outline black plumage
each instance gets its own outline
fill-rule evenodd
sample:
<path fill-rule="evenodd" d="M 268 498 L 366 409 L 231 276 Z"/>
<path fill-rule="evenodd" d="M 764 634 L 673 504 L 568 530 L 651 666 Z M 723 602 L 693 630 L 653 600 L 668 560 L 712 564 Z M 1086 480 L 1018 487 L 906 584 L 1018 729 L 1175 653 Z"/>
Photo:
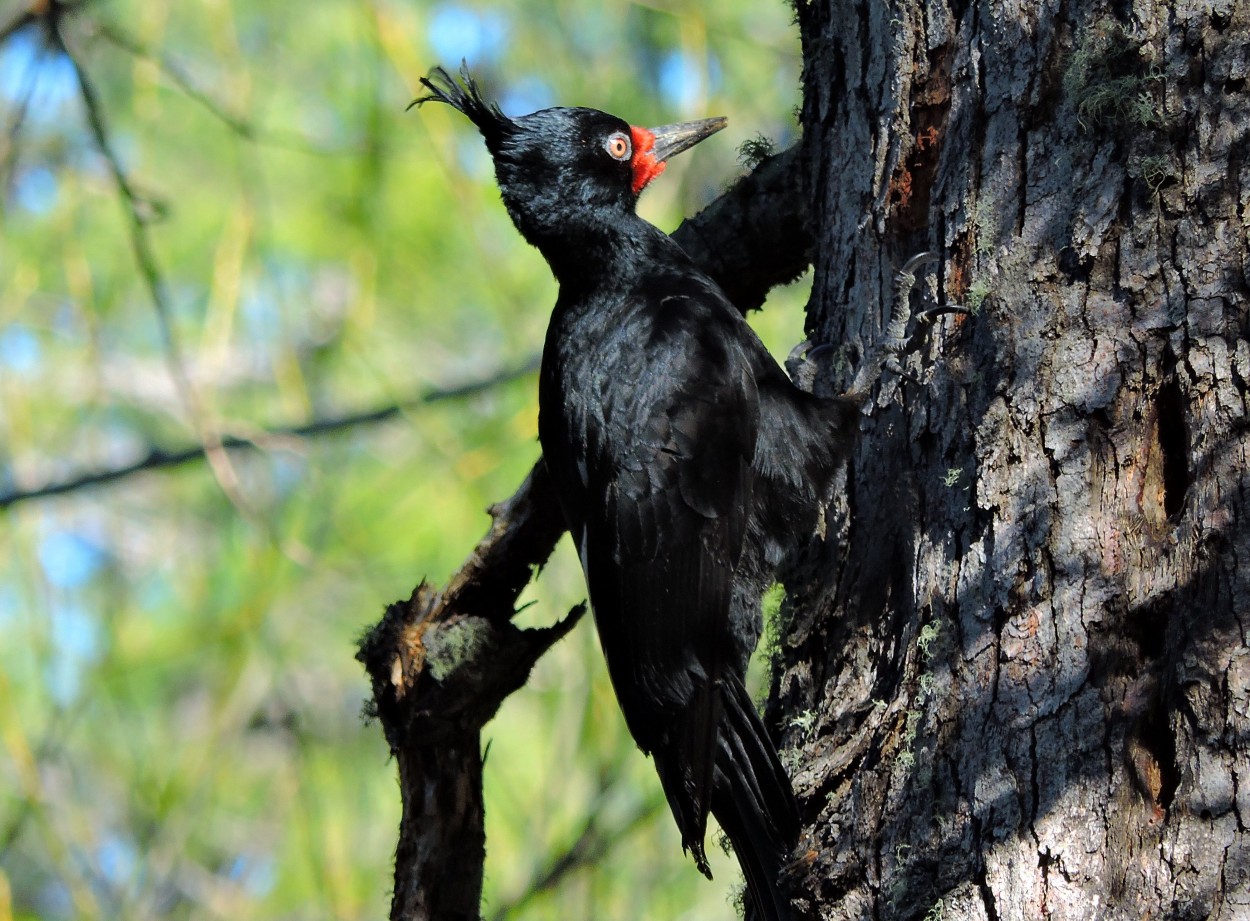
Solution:
<path fill-rule="evenodd" d="M 663 168 L 664 160 L 724 126 L 723 118 L 646 130 L 594 109 L 556 107 L 511 120 L 485 100 L 466 69 L 458 81 L 437 67 L 423 82 L 435 100 L 450 104 L 471 118 L 487 141 L 505 206 L 519 230 L 546 258 L 561 288 L 545 341 L 540 383 L 539 440 L 583 565 L 601 642 L 621 709 L 637 745 L 652 756 L 685 846 L 709 877 L 704 845 L 709 810 L 726 830 L 747 878 L 750 904 L 759 916 L 777 921 L 791 915 L 777 878 L 798 841 L 799 819 L 790 783 L 742 682 L 761 629 L 760 598 L 787 552 L 810 537 L 858 409 L 850 399 L 819 399 L 795 387 L 725 296 L 672 239 L 634 213 L 638 194 Z"/>

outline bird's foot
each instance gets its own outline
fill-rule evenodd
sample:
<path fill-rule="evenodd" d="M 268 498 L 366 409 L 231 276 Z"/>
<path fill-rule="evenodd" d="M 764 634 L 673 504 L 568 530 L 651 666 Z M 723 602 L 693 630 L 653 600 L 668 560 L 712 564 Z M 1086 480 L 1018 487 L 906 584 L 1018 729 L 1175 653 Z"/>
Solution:
<path fill-rule="evenodd" d="M 851 386 L 842 396 L 865 402 L 885 371 L 889 371 L 910 382 L 920 384 L 919 378 L 903 369 L 902 359 L 919 348 L 928 328 L 941 316 L 952 314 L 972 315 L 972 310 L 960 304 L 935 303 L 926 296 L 921 298 L 921 309 L 912 313 L 911 298 L 920 270 L 927 264 L 940 262 L 939 254 L 931 251 L 924 251 L 908 259 L 895 275 L 894 287 L 895 295 L 889 320 L 882 337 L 869 351 L 859 369 Z M 813 392 L 815 381 L 826 370 L 823 366 L 837 352 L 831 344 L 814 345 L 806 339 L 792 349 L 785 361 L 785 367 L 794 385 L 809 393 Z M 916 324 L 909 335 L 908 329 L 914 317 Z"/>
<path fill-rule="evenodd" d="M 911 309 L 911 295 L 916 285 L 918 272 L 927 264 L 940 262 L 939 254 L 931 251 L 924 251 L 909 258 L 895 275 L 895 297 L 889 321 L 882 337 L 861 366 L 846 396 L 866 400 L 885 370 L 889 370 L 906 380 L 917 383 L 917 378 L 903 369 L 901 359 L 918 348 L 929 326 L 938 317 L 948 314 L 971 314 L 970 309 L 958 304 L 936 304 L 926 299 L 922 301 L 925 306 L 914 314 Z M 908 327 L 913 316 L 917 319 L 917 328 L 909 335 Z"/>
<path fill-rule="evenodd" d="M 885 362 L 884 369 L 913 384 L 921 385 L 922 383 L 919 378 L 904 368 L 895 355 L 890 355 Z"/>
<path fill-rule="evenodd" d="M 913 314 L 910 310 L 910 295 L 916 283 L 918 270 L 926 264 L 940 262 L 940 257 L 932 251 L 925 251 L 910 258 L 895 276 L 896 300 L 891 318 L 896 321 L 902 316 L 904 325 L 908 317 L 914 316 L 918 323 L 931 324 L 940 316 L 954 314 L 972 315 L 972 310 L 961 304 L 937 303 L 927 298 L 927 291 L 922 297 L 922 308 Z"/>
<path fill-rule="evenodd" d="M 829 355 L 834 351 L 833 346 L 826 344 L 813 345 L 809 340 L 803 340 L 791 350 L 785 361 L 785 368 L 795 386 L 808 393 L 812 392 L 817 374 L 821 369 L 820 357 Z"/>

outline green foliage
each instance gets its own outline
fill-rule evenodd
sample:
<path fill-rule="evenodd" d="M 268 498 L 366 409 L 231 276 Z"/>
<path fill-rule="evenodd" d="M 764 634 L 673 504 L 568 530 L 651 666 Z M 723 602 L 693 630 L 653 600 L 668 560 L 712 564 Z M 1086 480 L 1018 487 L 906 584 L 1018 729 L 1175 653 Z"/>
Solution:
<path fill-rule="evenodd" d="M 799 729 L 803 736 L 805 742 L 812 739 L 816 723 L 819 717 L 818 711 L 810 710 L 805 710 L 791 719 L 790 726 L 793 728 Z"/>
<path fill-rule="evenodd" d="M 784 5 L 679 1 L 660 8 L 550 0 L 451 3 L 88 1 L 60 26 L 95 91 L 111 148 L 128 179 L 167 315 L 162 319 L 135 258 L 129 208 L 93 139 L 69 62 L 28 28 L 0 45 L 0 495 L 134 462 L 147 453 L 239 436 L 257 447 L 0 509 L 0 918 L 376 918 L 385 916 L 400 802 L 380 731 L 358 719 L 368 684 L 353 657 L 355 636 L 424 576 L 441 584 L 487 528 L 485 506 L 508 495 L 537 457 L 533 374 L 489 387 L 473 397 L 409 407 L 425 390 L 493 378 L 537 353 L 556 291 L 544 264 L 507 223 L 480 140 L 456 113 L 435 106 L 404 112 L 428 67 L 465 57 L 510 111 L 559 102 L 600 106 L 647 125 L 718 113 L 731 116 L 727 137 L 676 161 L 642 201 L 645 215 L 670 229 L 737 176 L 735 142 L 794 134 L 787 113 L 797 97 L 798 50 Z M 519 919 L 701 917 L 719 914 L 737 871 L 718 857 L 713 887 L 686 861 L 655 777 L 625 732 L 589 625 L 548 655 L 488 729 L 486 915 Z M 585 594 L 574 554 L 564 545 L 527 595 L 526 622 L 551 623 Z M 390 419 L 319 437 L 271 437 L 272 429 L 402 403 Z M 759 315 L 778 352 L 803 337 L 799 288 Z M 540 893 L 532 885 L 580 839 L 592 815 L 591 860 Z M 48 4 L 7 4 L 2 16 Z"/>
<path fill-rule="evenodd" d="M 766 682 L 779 656 L 781 639 L 785 631 L 783 620 L 783 608 L 786 598 L 785 587 L 780 583 L 775 581 L 766 591 L 761 601 L 761 609 L 763 620 L 763 634 L 755 656 L 752 660 L 752 669 L 748 674 L 748 688 L 766 693 Z"/>

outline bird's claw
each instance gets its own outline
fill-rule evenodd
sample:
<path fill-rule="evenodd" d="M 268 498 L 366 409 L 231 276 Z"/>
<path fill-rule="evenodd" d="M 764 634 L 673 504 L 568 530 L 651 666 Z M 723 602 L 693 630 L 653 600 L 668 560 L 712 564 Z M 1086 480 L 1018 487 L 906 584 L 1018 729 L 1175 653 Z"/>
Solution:
<path fill-rule="evenodd" d="M 931 324 L 938 318 L 944 315 L 973 315 L 973 310 L 961 304 L 939 304 L 915 314 L 919 323 Z"/>
<path fill-rule="evenodd" d="M 785 360 L 785 368 L 795 386 L 808 393 L 812 392 L 816 375 L 820 368 L 817 356 L 833 350 L 833 346 L 826 344 L 814 344 L 809 340 L 803 340 L 792 349 Z"/>
<path fill-rule="evenodd" d="M 895 374 L 899 377 L 912 383 L 918 385 L 922 384 L 921 380 L 905 369 L 893 354 L 885 361 L 885 369 Z"/>
<path fill-rule="evenodd" d="M 891 308 L 890 317 L 882 336 L 872 351 L 871 357 L 864 362 L 846 395 L 865 399 L 884 371 L 888 370 L 911 382 L 919 383 L 918 379 L 903 369 L 900 359 L 912 351 L 917 345 L 917 334 L 907 335 L 907 328 L 913 315 L 910 306 L 910 296 L 916 284 L 918 271 L 927 264 L 941 262 L 939 254 L 932 251 L 923 251 L 909 258 L 897 272 L 894 279 L 895 298 Z M 926 324 L 941 314 L 967 312 L 967 308 L 957 305 L 932 305 L 916 314 L 917 321 Z"/>
<path fill-rule="evenodd" d="M 932 262 L 939 262 L 940 258 L 939 254 L 933 251 L 923 251 L 909 258 L 900 269 L 897 276 L 909 275 L 914 276 L 918 268 L 923 265 Z"/>
<path fill-rule="evenodd" d="M 939 255 L 931 251 L 925 251 L 912 256 L 895 275 L 897 301 L 895 310 L 901 312 L 902 308 L 907 305 L 911 292 L 915 285 L 917 271 L 923 265 L 940 261 Z M 972 315 L 972 311 L 962 304 L 936 304 L 925 299 L 926 308 L 914 313 L 915 318 L 919 323 L 930 324 L 940 316 L 952 314 Z"/>
<path fill-rule="evenodd" d="M 972 311 L 960 304 L 935 304 L 927 300 L 925 308 L 913 314 L 910 308 L 910 296 L 916 284 L 918 271 L 927 264 L 940 262 L 940 255 L 932 251 L 923 251 L 909 258 L 896 273 L 894 279 L 895 298 L 884 333 L 860 368 L 851 386 L 843 396 L 864 400 L 886 369 L 911 383 L 920 384 L 920 380 L 904 369 L 900 360 L 916 348 L 922 335 L 918 329 L 908 336 L 907 328 L 914 315 L 918 324 L 929 326 L 940 316 L 951 314 L 971 315 Z M 791 349 L 784 366 L 796 387 L 811 393 L 820 367 L 817 356 L 834 348 L 827 344 L 814 345 L 807 339 Z"/>

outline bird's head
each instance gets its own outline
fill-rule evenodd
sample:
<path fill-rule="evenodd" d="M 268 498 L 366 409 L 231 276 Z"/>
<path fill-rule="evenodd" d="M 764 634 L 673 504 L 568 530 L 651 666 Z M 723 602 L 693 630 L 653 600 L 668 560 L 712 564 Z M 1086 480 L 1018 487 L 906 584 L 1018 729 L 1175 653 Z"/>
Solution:
<path fill-rule="evenodd" d="M 478 127 L 494 160 L 497 180 L 504 203 L 517 227 L 528 240 L 546 251 L 545 244 L 553 237 L 574 237 L 605 221 L 611 221 L 623 213 L 632 215 L 640 192 L 665 169 L 666 161 L 726 126 L 726 118 L 714 118 L 652 128 L 635 127 L 610 114 L 590 108 L 551 108 L 513 119 L 505 115 L 496 104 L 487 102 L 466 66 L 462 66 L 459 81 L 437 66 L 421 82 L 430 92 L 414 102 L 439 101 L 458 109 Z"/>

